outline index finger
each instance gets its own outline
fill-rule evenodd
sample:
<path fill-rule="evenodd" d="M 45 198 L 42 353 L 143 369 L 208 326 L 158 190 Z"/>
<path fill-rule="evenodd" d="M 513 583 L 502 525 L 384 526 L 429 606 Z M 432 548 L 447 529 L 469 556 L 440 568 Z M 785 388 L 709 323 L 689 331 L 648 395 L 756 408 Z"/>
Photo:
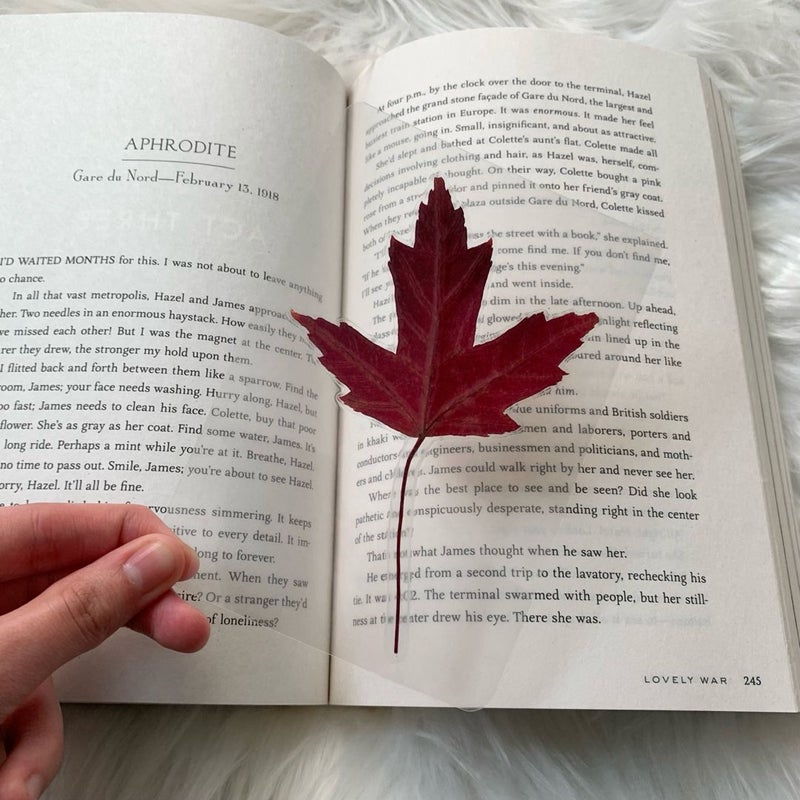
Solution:
<path fill-rule="evenodd" d="M 148 507 L 135 505 L 97 504 L 60 504 L 52 503 L 15 506 L 0 509 L 0 582 L 81 566 L 89 563 L 129 541 L 149 533 L 171 533 L 170 529 Z"/>

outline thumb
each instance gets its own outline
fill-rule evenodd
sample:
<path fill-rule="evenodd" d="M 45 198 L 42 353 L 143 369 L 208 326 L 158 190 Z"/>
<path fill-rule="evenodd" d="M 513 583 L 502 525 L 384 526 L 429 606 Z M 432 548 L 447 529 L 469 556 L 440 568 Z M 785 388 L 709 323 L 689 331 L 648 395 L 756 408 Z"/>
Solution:
<path fill-rule="evenodd" d="M 164 534 L 151 534 L 136 539 L 63 578 L 25 605 L 0 618 L 0 721 L 60 666 L 78 655 L 94 648 L 165 592 L 177 581 L 189 577 L 197 568 L 197 555 L 176 537 Z"/>

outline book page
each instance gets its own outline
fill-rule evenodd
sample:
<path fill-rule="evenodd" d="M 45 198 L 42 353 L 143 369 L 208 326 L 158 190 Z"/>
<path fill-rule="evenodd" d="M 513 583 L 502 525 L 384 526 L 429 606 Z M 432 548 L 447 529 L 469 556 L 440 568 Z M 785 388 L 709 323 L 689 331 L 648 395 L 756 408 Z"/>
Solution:
<path fill-rule="evenodd" d="M 783 614 L 790 642 L 800 640 L 800 629 L 796 607 L 800 592 L 800 558 L 790 470 L 785 446 L 767 334 L 767 329 L 752 240 L 747 234 L 750 229 L 744 185 L 739 164 L 736 135 L 730 112 L 719 91 L 707 76 L 704 82 L 711 125 L 718 127 L 721 146 L 717 151 L 724 213 L 732 220 L 728 226 L 735 290 L 743 308 L 741 315 L 746 318 L 745 354 L 748 373 L 752 380 L 754 416 L 765 469 L 765 491 L 775 499 L 769 504 L 773 517 L 771 528 L 777 532 L 773 545 L 778 554 L 778 574 L 785 583 Z M 796 684 L 800 665 L 795 657 L 793 663 Z"/>
<path fill-rule="evenodd" d="M 124 632 L 59 675 L 66 699 L 222 703 L 325 702 L 327 695 L 336 414 L 331 385 L 320 373 L 288 314 L 292 307 L 335 315 L 340 305 L 345 93 L 333 68 L 297 44 L 253 26 L 201 17 L 115 14 L 0 18 L 0 42 L 5 68 L 0 79 L 0 141 L 4 154 L 4 184 L 0 199 L 0 394 L 3 449 L 0 502 L 139 503 L 149 506 L 201 554 L 198 578 L 179 586 L 182 595 L 204 608 L 213 626 L 206 650 L 190 657 L 164 652 L 144 638 Z"/>
<path fill-rule="evenodd" d="M 390 234 L 411 245 L 416 204 L 425 199 L 434 174 L 447 174 L 456 205 L 463 205 L 469 233 L 494 241 L 494 266 L 486 289 L 477 337 L 496 336 L 522 314 L 596 310 L 601 322 L 566 366 L 565 382 L 511 409 L 523 431 L 502 437 L 437 439 L 420 467 L 414 494 L 413 537 L 406 549 L 400 653 L 393 657 L 387 631 L 393 623 L 390 502 L 402 441 L 359 414 L 342 412 L 332 699 L 348 703 L 431 703 L 495 706 L 790 710 L 796 704 L 771 533 L 774 495 L 764 483 L 743 347 L 726 231 L 704 94 L 697 64 L 689 59 L 607 41 L 544 32 L 491 30 L 441 36 L 407 45 L 379 59 L 354 86 L 353 102 L 377 111 L 354 116 L 351 152 L 345 318 L 386 346 L 393 346 L 391 283 L 384 263 Z M 602 265 L 618 278 L 605 289 L 591 277 Z M 614 366 L 613 377 L 604 385 L 593 378 L 598 365 Z M 434 144 L 426 134 L 436 134 L 457 147 L 455 154 Z"/>

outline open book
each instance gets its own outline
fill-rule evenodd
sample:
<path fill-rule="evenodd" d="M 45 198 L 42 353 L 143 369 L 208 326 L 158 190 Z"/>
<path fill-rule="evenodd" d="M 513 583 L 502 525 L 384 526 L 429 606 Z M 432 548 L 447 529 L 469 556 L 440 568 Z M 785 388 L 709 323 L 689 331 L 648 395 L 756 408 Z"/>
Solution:
<path fill-rule="evenodd" d="M 463 706 L 795 710 L 798 702 L 797 555 L 788 482 L 731 124 L 717 92 L 692 59 L 614 42 L 533 30 L 469 30 L 408 44 L 380 58 L 348 89 L 331 66 L 290 40 L 250 25 L 195 16 L 117 15 L 0 18 L 2 191 L 0 197 L 0 502 L 132 502 L 149 506 L 201 553 L 203 568 L 181 591 L 204 608 L 214 629 L 206 651 L 190 657 L 167 653 L 127 630 L 61 672 L 62 696 L 77 700 L 220 703 L 452 704 Z M 477 335 L 491 338 L 525 314 L 595 311 L 601 319 L 555 388 L 511 408 L 523 430 L 506 436 L 441 438 L 420 461 L 409 495 L 414 509 L 404 554 L 400 653 L 392 655 L 392 534 L 404 438 L 337 404 L 335 386 L 289 311 L 349 321 L 388 348 L 394 342 L 392 286 L 386 263 L 389 236 L 412 244 L 416 213 L 437 175 L 444 176 L 474 242 L 493 238 L 494 259 Z"/>

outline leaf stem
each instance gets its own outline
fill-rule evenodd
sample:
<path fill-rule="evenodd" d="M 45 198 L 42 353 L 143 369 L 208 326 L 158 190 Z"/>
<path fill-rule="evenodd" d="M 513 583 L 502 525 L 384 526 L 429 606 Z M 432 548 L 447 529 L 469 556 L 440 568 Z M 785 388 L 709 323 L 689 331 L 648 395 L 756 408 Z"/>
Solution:
<path fill-rule="evenodd" d="M 394 653 L 398 654 L 399 640 L 400 608 L 401 594 L 401 535 L 403 524 L 406 491 L 411 462 L 421 446 L 425 438 L 424 433 L 415 442 L 407 457 L 404 467 L 400 491 L 400 502 L 398 514 L 398 525 L 396 539 L 396 597 L 395 610 Z"/>

